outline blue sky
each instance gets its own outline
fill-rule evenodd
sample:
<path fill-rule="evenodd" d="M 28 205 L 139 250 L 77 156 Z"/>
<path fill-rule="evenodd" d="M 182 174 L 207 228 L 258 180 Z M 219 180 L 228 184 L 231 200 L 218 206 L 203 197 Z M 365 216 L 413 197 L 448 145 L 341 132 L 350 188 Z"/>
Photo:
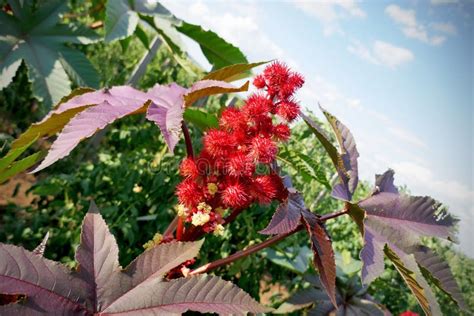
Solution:
<path fill-rule="evenodd" d="M 359 168 L 363 179 L 373 182 L 373 174 L 383 172 L 389 167 L 396 170 L 396 184 L 406 184 L 414 195 L 431 195 L 448 205 L 451 211 L 461 219 L 460 248 L 474 258 L 473 234 L 468 231 L 474 224 L 474 177 L 473 164 L 474 136 L 473 90 L 474 2 L 450 0 L 425 0 L 356 2 L 351 0 L 313 1 L 175 1 L 167 0 L 163 3 L 179 17 L 214 31 L 227 40 L 241 48 L 251 62 L 278 58 L 305 75 L 306 83 L 298 96 L 303 106 L 316 112 L 318 102 L 339 117 L 353 132 L 361 155 Z M 193 57 L 205 67 L 209 67 L 196 45 L 184 39 Z"/>

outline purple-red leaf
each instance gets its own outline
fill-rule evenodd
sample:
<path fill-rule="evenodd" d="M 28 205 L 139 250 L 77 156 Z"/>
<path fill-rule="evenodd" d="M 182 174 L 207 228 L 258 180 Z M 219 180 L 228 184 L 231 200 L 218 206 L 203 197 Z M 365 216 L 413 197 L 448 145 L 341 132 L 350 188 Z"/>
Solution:
<path fill-rule="evenodd" d="M 355 190 L 358 184 L 358 164 L 357 160 L 359 156 L 354 138 L 349 129 L 334 116 L 321 107 L 320 107 L 334 131 L 339 147 L 339 154 L 343 164 L 343 166 L 339 166 L 337 169 L 341 182 L 337 185 L 335 187 L 333 191 L 333 196 L 345 201 L 350 201 Z"/>
<path fill-rule="evenodd" d="M 53 110 L 49 115 L 61 113 L 68 110 L 90 104 L 97 104 L 83 110 L 71 119 L 65 126 L 53 144 L 46 157 L 41 163 L 33 172 L 39 171 L 49 166 L 58 160 L 63 158 L 69 154 L 83 139 L 91 136 L 116 120 L 132 113 L 148 105 L 146 94 L 127 86 L 119 86 L 112 88 L 86 93 L 73 98 L 65 103 L 60 104 L 58 108 Z"/>
<path fill-rule="evenodd" d="M 84 286 L 81 280 L 73 277 L 65 266 L 60 264 L 46 259 L 22 248 L 11 245 L 0 244 L 0 293 L 5 294 L 22 294 L 27 296 L 26 304 L 24 310 L 30 313 L 36 312 L 63 314 L 77 313 L 82 310 L 86 295 Z"/>
<path fill-rule="evenodd" d="M 202 241 L 185 243 L 173 242 L 156 246 L 142 254 L 123 272 L 118 262 L 118 249 L 116 241 L 93 203 L 84 220 L 81 237 L 81 243 L 77 251 L 78 272 L 69 271 L 66 267 L 21 248 L 9 245 L 0 244 L 0 294 L 27 296 L 24 301 L 0 307 L 0 313 L 8 313 L 15 312 L 22 315 L 37 314 L 85 315 L 100 314 L 126 314 L 131 315 L 180 313 L 189 310 L 204 312 L 235 313 L 241 314 L 247 312 L 264 312 L 268 310 L 236 286 L 217 277 L 207 276 L 198 276 L 167 281 L 163 279 L 164 273 L 197 255 Z"/>
<path fill-rule="evenodd" d="M 467 311 L 467 307 L 464 301 L 462 293 L 454 278 L 454 277 L 447 262 L 430 249 L 424 246 L 418 246 L 409 251 L 414 254 L 417 263 L 420 267 L 422 274 L 434 284 L 443 291 L 462 309 Z"/>
<path fill-rule="evenodd" d="M 181 128 L 181 123 L 183 119 L 184 107 L 184 102 L 183 97 L 187 90 L 184 88 L 176 84 L 172 84 L 167 86 L 163 86 L 157 85 L 148 91 L 149 98 L 152 98 L 153 102 L 148 108 L 146 118 L 151 121 L 155 122 L 160 129 L 167 144 L 171 152 L 173 152 L 175 146 L 178 142 L 180 138 Z"/>
<path fill-rule="evenodd" d="M 296 229 L 300 223 L 301 218 L 301 214 L 306 208 L 304 201 L 301 195 L 293 189 L 289 189 L 290 192 L 288 196 L 287 200 L 280 204 L 274 214 L 270 222 L 266 228 L 259 233 L 269 235 L 276 234 L 281 234 L 288 233 Z"/>
<path fill-rule="evenodd" d="M 328 295 L 333 305 L 337 308 L 336 295 L 336 266 L 334 253 L 331 240 L 322 223 L 320 223 L 315 215 L 308 211 L 302 212 L 303 221 L 311 239 L 312 248 L 314 255 L 313 261 L 319 272 L 320 280 Z"/>
<path fill-rule="evenodd" d="M 189 310 L 205 313 L 234 314 L 245 314 L 246 312 L 259 313 L 268 312 L 270 309 L 264 307 L 254 300 L 246 293 L 231 283 L 215 276 L 201 275 L 188 278 L 183 278 L 172 280 L 167 282 L 156 279 L 144 283 L 133 291 L 123 296 L 104 310 L 105 314 L 121 313 L 125 311 L 132 311 L 138 314 L 164 315 L 172 313 L 183 313 Z"/>
<path fill-rule="evenodd" d="M 393 182 L 393 170 L 388 170 L 385 174 L 376 176 L 376 186 L 371 196 L 361 201 L 358 205 L 365 211 L 364 228 L 364 245 L 360 255 L 363 262 L 362 273 L 362 282 L 368 284 L 380 275 L 384 268 L 384 254 L 392 261 L 424 310 L 429 315 L 439 313 L 439 308 L 424 276 L 431 278 L 434 283 L 462 305 L 462 297 L 447 264 L 443 263 L 438 257 L 427 248 L 420 245 L 420 237 L 429 236 L 453 239 L 453 231 L 456 220 L 444 210 L 440 208 L 440 204 L 430 197 L 423 197 L 411 196 L 399 193 Z"/>
<path fill-rule="evenodd" d="M 93 304 L 95 312 L 100 311 L 102 306 L 110 303 L 110 299 L 118 295 L 119 289 L 114 288 L 113 282 L 119 277 L 116 275 L 121 273 L 118 258 L 119 251 L 114 237 L 109 231 L 107 225 L 100 214 L 94 202 L 92 202 L 89 209 L 88 213 L 84 219 L 82 227 L 81 242 L 76 253 L 76 259 L 79 265 L 79 277 L 85 281 L 88 287 L 87 292 L 89 295 L 89 301 Z"/>
<path fill-rule="evenodd" d="M 46 248 L 49 237 L 49 232 L 47 232 L 40 244 L 32 251 L 35 254 L 42 256 L 44 255 L 44 252 Z"/>
<path fill-rule="evenodd" d="M 306 123 L 321 143 L 331 159 L 337 171 L 340 181 L 339 183 L 335 185 L 332 192 L 332 196 L 343 201 L 350 201 L 358 183 L 358 164 L 357 160 L 359 156 L 353 136 L 347 127 L 331 114 L 321 107 L 322 110 L 335 134 L 339 146 L 339 150 L 333 145 L 321 126 L 310 118 L 303 114 L 301 115 Z"/>

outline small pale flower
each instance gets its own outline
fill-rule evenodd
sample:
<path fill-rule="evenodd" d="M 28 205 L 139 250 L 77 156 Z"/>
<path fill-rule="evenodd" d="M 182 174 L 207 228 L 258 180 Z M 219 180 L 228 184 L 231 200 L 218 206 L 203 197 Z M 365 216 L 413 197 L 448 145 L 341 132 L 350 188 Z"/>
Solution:
<path fill-rule="evenodd" d="M 198 204 L 197 208 L 198 210 L 203 212 L 205 213 L 209 213 L 212 209 L 212 207 L 206 203 L 204 202 L 202 202 Z"/>
<path fill-rule="evenodd" d="M 211 195 L 215 195 L 216 194 L 218 190 L 218 186 L 214 183 L 208 183 L 207 186 L 208 191 Z"/>
<path fill-rule="evenodd" d="M 192 219 L 192 224 L 195 226 L 201 226 L 207 223 L 210 219 L 210 215 L 206 213 L 200 212 L 196 212 L 198 213 L 193 214 Z"/>
<path fill-rule="evenodd" d="M 177 208 L 176 206 L 177 214 L 179 217 L 183 217 L 187 216 L 188 209 L 182 204 L 178 204 Z"/>
<path fill-rule="evenodd" d="M 213 234 L 217 236 L 223 236 L 225 231 L 225 229 L 223 225 L 219 224 L 214 228 Z"/>
<path fill-rule="evenodd" d="M 133 188 L 133 192 L 135 193 L 139 193 L 142 192 L 143 188 L 144 187 L 137 185 L 139 184 L 135 184 Z"/>

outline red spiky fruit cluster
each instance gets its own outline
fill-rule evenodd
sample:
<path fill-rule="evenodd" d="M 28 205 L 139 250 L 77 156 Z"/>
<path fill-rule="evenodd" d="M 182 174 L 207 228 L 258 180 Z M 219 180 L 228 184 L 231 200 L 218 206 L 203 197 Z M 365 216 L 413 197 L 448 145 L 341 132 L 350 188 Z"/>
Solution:
<path fill-rule="evenodd" d="M 177 194 L 180 204 L 178 214 L 195 226 L 202 226 L 204 232 L 222 232 L 223 214 L 226 209 L 239 210 L 247 207 L 253 203 L 267 204 L 274 200 L 284 200 L 288 194 L 281 179 L 270 167 L 278 152 L 278 143 L 290 139 L 290 129 L 288 124 L 297 118 L 300 109 L 298 103 L 293 99 L 293 95 L 304 83 L 302 76 L 292 71 L 283 63 L 275 62 L 265 68 L 264 72 L 254 79 L 254 84 L 260 91 L 250 96 L 241 108 L 232 107 L 224 110 L 219 121 L 219 128 L 207 131 L 203 139 L 204 148 L 198 157 L 184 159 L 180 167 L 180 173 L 184 178 L 177 188 Z M 263 167 L 267 172 L 257 172 L 257 167 Z"/>

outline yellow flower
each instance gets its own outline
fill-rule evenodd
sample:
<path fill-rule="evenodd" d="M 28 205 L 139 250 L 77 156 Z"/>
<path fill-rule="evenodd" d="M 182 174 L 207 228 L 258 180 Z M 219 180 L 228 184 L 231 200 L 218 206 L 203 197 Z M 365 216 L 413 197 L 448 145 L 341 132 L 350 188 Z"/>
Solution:
<path fill-rule="evenodd" d="M 198 210 L 203 212 L 205 213 L 209 213 L 212 209 L 212 207 L 206 203 L 204 202 L 202 202 L 198 204 L 197 208 Z"/>
<path fill-rule="evenodd" d="M 215 195 L 215 192 L 216 194 L 218 190 L 218 186 L 214 183 L 208 183 L 207 186 L 208 191 L 211 195 Z"/>
<path fill-rule="evenodd" d="M 156 233 L 153 238 L 154 239 L 150 240 L 143 245 L 143 247 L 147 250 L 148 250 L 160 244 L 163 239 L 163 237 L 160 233 Z"/>
<path fill-rule="evenodd" d="M 187 216 L 188 209 L 182 204 L 178 204 L 177 208 L 176 206 L 177 214 L 179 217 L 183 217 Z"/>
<path fill-rule="evenodd" d="M 198 213 L 193 214 L 192 219 L 192 224 L 195 226 L 201 226 L 207 223 L 210 219 L 210 215 L 206 213 L 200 212 L 196 212 Z"/>
<path fill-rule="evenodd" d="M 225 213 L 226 211 L 227 210 L 221 207 L 217 207 L 215 210 L 215 212 L 219 214 L 221 216 L 223 216 Z"/>
<path fill-rule="evenodd" d="M 215 230 L 214 228 L 213 234 L 217 236 L 223 236 L 225 231 L 225 229 L 223 225 L 219 224 L 217 226 L 216 224 Z"/>
<path fill-rule="evenodd" d="M 133 188 L 133 192 L 136 193 L 140 193 L 143 189 L 143 187 L 142 187 L 137 184 L 135 184 Z"/>

